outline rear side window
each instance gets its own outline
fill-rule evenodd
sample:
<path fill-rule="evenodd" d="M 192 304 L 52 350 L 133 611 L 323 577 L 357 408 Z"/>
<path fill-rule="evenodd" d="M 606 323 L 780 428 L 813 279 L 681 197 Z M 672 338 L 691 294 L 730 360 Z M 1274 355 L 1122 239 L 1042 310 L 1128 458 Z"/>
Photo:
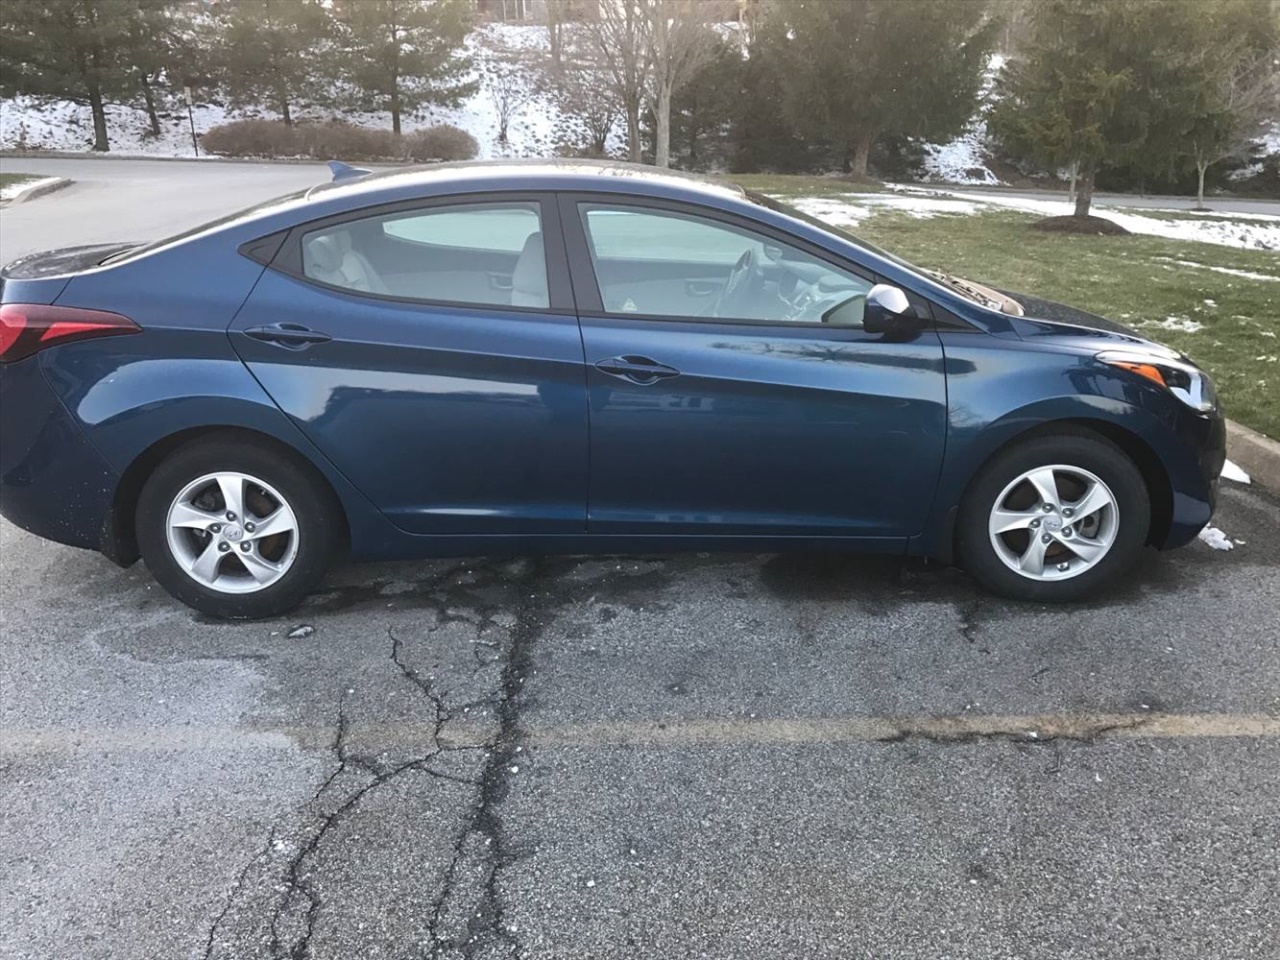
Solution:
<path fill-rule="evenodd" d="M 431 301 L 526 308 L 548 308 L 549 294 L 539 204 L 522 202 L 458 205 L 392 213 L 330 225 L 304 234 L 300 245 L 304 277 L 353 292 Z"/>

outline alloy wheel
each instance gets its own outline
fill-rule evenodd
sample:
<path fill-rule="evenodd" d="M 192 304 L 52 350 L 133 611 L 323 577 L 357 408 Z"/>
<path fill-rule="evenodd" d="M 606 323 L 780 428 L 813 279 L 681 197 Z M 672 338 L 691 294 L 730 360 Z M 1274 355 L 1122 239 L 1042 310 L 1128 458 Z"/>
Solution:
<path fill-rule="evenodd" d="M 1022 576 L 1037 581 L 1065 580 L 1081 575 L 1101 562 L 1115 542 L 1120 520 L 1116 496 L 1098 476 L 1080 467 L 1056 464 L 1026 470 L 1006 486 L 995 502 L 989 516 L 988 531 L 996 554 L 1006 566 Z"/>
<path fill-rule="evenodd" d="M 169 549 L 181 569 L 201 586 L 223 593 L 236 594 L 252 593 L 270 587 L 286 575 L 297 556 L 299 533 L 295 512 L 276 489 L 258 478 L 239 472 L 210 473 L 188 483 L 170 503 L 165 526 Z"/>

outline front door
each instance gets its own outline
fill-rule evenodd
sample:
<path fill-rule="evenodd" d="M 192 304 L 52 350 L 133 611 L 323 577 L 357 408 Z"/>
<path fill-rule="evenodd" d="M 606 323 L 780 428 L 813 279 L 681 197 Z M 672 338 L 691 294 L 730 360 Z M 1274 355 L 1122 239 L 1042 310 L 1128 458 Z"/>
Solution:
<path fill-rule="evenodd" d="M 855 266 L 782 238 L 768 229 L 696 207 L 573 197 L 562 201 L 562 216 L 572 250 L 587 368 L 591 468 L 588 495 L 588 529 L 596 533 L 881 538 L 886 549 L 922 529 L 932 502 L 943 453 L 947 418 L 942 346 L 931 328 L 907 342 L 892 342 L 861 329 L 862 306 L 875 277 Z"/>
<path fill-rule="evenodd" d="M 273 399 L 334 464 L 397 525 L 407 532 L 426 534 L 581 533 L 584 527 L 587 473 L 586 416 L 582 348 L 560 244 L 556 211 L 535 196 L 415 207 L 331 219 L 294 230 L 233 322 L 230 334 L 236 350 Z"/>

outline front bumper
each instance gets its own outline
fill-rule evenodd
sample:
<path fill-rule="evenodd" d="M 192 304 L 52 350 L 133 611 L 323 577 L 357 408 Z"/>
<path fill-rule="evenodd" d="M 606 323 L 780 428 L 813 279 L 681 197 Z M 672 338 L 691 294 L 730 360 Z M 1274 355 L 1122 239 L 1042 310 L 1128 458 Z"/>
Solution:
<path fill-rule="evenodd" d="M 101 550 L 119 478 L 87 440 L 47 384 L 35 356 L 0 367 L 0 515 L 29 532 L 63 544 Z"/>
<path fill-rule="evenodd" d="M 1175 426 L 1176 448 L 1163 453 L 1172 493 L 1171 514 L 1166 536 L 1157 546 L 1163 550 L 1178 547 L 1191 541 L 1210 520 L 1216 508 L 1220 475 L 1226 458 L 1226 422 L 1218 410 L 1205 417 L 1188 410 L 1181 413 Z"/>

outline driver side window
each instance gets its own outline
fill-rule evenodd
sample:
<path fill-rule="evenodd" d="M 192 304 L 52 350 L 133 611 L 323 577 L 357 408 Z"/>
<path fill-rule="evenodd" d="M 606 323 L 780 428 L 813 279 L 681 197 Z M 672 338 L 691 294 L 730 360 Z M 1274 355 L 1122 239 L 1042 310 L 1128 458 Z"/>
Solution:
<path fill-rule="evenodd" d="M 770 237 L 712 219 L 662 210 L 585 202 L 579 206 L 605 313 L 691 319 L 824 323 L 843 326 L 861 327 L 866 294 L 874 282 Z"/>

